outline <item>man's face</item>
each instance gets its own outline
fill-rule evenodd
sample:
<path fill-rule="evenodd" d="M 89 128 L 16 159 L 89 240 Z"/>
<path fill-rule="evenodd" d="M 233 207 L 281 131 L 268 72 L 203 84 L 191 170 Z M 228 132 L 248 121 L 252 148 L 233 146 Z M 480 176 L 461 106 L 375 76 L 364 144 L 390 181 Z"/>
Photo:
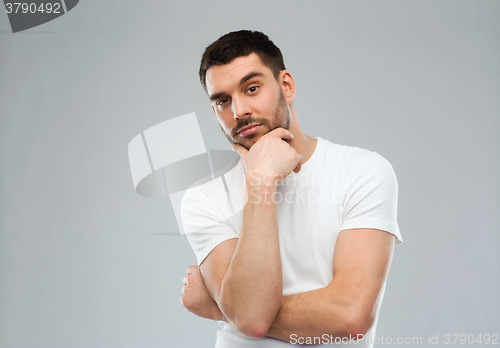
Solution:
<path fill-rule="evenodd" d="M 249 149 L 263 135 L 278 127 L 289 128 L 290 118 L 290 110 L 285 100 L 284 95 L 270 68 L 264 65 L 257 54 L 253 53 L 247 56 L 235 58 L 230 64 L 212 67 L 207 71 L 206 80 L 207 90 L 210 97 L 213 110 L 217 117 L 222 130 L 230 142 L 240 144 Z M 252 125 L 259 125 L 253 128 L 246 128 Z"/>

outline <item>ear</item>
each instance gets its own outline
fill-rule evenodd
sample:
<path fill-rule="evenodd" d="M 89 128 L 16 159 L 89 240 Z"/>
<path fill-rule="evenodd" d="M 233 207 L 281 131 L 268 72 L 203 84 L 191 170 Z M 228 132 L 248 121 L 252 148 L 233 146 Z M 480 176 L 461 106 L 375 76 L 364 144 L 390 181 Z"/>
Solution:
<path fill-rule="evenodd" d="M 286 70 L 282 70 L 280 73 L 280 77 L 279 80 L 281 85 L 279 86 L 282 88 L 286 103 L 289 104 L 294 100 L 296 92 L 296 87 L 294 79 L 290 72 Z"/>

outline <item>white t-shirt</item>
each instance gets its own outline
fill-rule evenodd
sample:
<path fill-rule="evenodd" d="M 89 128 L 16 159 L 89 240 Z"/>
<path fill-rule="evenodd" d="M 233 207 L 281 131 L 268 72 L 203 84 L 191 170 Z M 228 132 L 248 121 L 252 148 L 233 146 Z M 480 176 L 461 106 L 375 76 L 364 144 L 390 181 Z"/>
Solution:
<path fill-rule="evenodd" d="M 355 228 L 372 228 L 386 231 L 396 236 L 396 244 L 403 243 L 397 222 L 397 199 L 398 193 L 397 180 L 391 164 L 377 153 L 359 148 L 335 144 L 317 136 L 317 145 L 313 154 L 297 174 L 293 172 L 281 181 L 277 188 L 276 198 L 284 296 L 326 287 L 333 280 L 333 263 L 335 244 L 340 231 Z M 182 200 L 181 209 L 182 222 L 189 242 L 194 250 L 199 265 L 216 246 L 229 239 L 239 237 L 242 225 L 242 213 L 245 201 L 245 167 L 240 159 L 230 171 L 214 180 L 187 190 Z M 221 321 L 222 330 L 218 330 L 216 348 L 255 347 L 279 347 L 302 346 L 297 342 L 289 343 L 265 336 L 257 339 L 247 337 L 239 333 L 231 324 Z M 356 347 L 372 347 L 372 343 L 367 339 L 356 342 Z M 378 316 L 366 337 L 374 336 L 378 320 Z M 351 345 L 336 343 L 339 347 Z"/>

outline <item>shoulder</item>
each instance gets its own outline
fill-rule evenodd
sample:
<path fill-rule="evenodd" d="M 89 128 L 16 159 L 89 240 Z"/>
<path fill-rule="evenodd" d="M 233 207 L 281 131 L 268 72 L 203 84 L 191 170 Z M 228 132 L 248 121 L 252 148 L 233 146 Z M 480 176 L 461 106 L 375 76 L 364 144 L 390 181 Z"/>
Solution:
<path fill-rule="evenodd" d="M 237 181 L 242 175 L 244 176 L 243 168 L 239 156 L 237 161 L 233 161 L 230 165 L 212 174 L 200 179 L 191 185 L 192 186 L 185 191 L 182 200 L 182 206 L 185 207 L 190 204 L 199 202 L 204 203 L 209 203 L 214 205 L 223 204 L 227 197 L 227 193 L 234 187 L 236 182 L 240 183 L 241 180 Z"/>
<path fill-rule="evenodd" d="M 198 229 L 209 224 L 220 223 L 232 224 L 230 222 L 234 216 L 234 212 L 238 212 L 243 209 L 244 197 L 244 174 L 242 165 L 239 161 L 236 165 L 226 171 L 216 173 L 208 180 L 202 180 L 194 184 L 184 192 L 180 204 L 180 212 L 184 225 L 197 224 L 190 229 Z"/>
<path fill-rule="evenodd" d="M 374 151 L 354 146 L 343 145 L 334 143 L 328 140 L 318 137 L 318 145 L 321 145 L 323 149 L 322 154 L 324 163 L 333 163 L 338 169 L 338 174 L 345 179 L 353 175 L 358 175 L 363 173 L 384 172 L 394 172 L 391 164 L 385 157 Z"/>
<path fill-rule="evenodd" d="M 225 192 L 224 185 L 221 179 L 218 178 L 192 187 L 186 190 L 183 195 L 180 206 L 183 215 L 199 214 L 203 212 L 216 211 L 218 206 L 224 202 L 225 198 Z"/>

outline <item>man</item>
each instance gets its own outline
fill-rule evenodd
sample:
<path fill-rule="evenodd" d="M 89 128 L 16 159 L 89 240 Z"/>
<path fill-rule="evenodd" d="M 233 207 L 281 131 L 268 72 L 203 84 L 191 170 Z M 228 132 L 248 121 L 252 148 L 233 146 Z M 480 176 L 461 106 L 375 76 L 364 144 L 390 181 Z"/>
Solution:
<path fill-rule="evenodd" d="M 224 35 L 207 48 L 202 58 L 200 69 L 200 80 L 211 101 L 212 108 L 224 133 L 241 159 L 239 165 L 225 175 L 224 185 L 239 191 L 231 197 L 243 207 L 240 215 L 229 211 L 225 196 L 219 193 L 221 185 L 213 182 L 189 190 L 184 197 L 181 208 L 187 235 L 198 259 L 198 266 L 190 266 L 183 281 L 181 303 L 190 311 L 202 317 L 220 321 L 223 329 L 218 332 L 216 347 L 279 347 L 302 343 L 315 344 L 334 343 L 347 344 L 350 339 L 357 339 L 360 346 L 371 347 L 372 343 L 362 337 L 374 335 L 394 245 L 402 242 L 396 219 L 397 203 L 397 180 L 389 162 L 375 152 L 334 144 L 320 137 L 312 138 L 302 131 L 292 102 L 296 93 L 295 82 L 290 72 L 286 70 L 280 50 L 262 32 L 240 31 Z"/>

